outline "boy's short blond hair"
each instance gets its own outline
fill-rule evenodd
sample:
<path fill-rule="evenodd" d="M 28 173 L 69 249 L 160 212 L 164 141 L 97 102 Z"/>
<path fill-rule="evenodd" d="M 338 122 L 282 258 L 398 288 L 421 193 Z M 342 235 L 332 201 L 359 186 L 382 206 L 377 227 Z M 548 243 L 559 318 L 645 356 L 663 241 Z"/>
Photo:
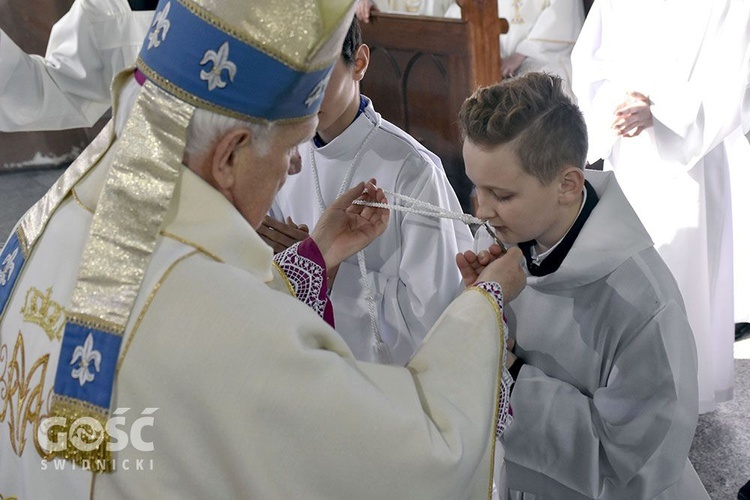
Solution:
<path fill-rule="evenodd" d="M 571 165 L 583 169 L 585 165 L 588 146 L 587 132 L 583 116 L 579 109 L 563 91 L 560 77 L 545 73 L 530 73 L 479 89 L 463 103 L 459 116 L 462 138 L 482 148 L 488 149 L 505 144 L 512 143 L 524 171 L 538 178 L 543 185 L 551 182 L 564 166 Z"/>

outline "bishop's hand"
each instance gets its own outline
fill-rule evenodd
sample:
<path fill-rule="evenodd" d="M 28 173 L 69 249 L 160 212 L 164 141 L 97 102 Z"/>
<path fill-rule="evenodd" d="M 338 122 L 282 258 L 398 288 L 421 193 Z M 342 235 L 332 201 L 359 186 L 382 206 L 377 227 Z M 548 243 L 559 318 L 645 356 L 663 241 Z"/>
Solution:
<path fill-rule="evenodd" d="M 347 191 L 334 201 L 322 215 L 312 232 L 311 236 L 317 245 L 325 261 L 329 273 L 335 270 L 342 261 L 365 247 L 384 232 L 387 226 L 390 212 L 387 208 L 378 208 L 351 204 L 356 199 L 369 202 L 386 203 L 386 197 L 382 190 L 375 185 L 376 180 L 372 179 L 366 183 L 362 182 Z"/>

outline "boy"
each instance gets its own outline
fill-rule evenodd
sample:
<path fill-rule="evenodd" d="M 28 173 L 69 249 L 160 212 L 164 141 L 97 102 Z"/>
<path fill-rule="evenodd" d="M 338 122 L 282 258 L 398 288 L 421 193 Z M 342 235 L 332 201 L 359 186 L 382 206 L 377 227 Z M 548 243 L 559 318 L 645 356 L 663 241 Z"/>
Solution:
<path fill-rule="evenodd" d="M 515 337 L 515 351 L 506 360 L 515 379 L 511 400 L 515 420 L 503 436 L 510 498 L 703 499 L 709 498 L 687 457 L 698 416 L 695 347 L 681 297 L 674 280 L 610 172 L 583 171 L 587 150 L 586 126 L 580 111 L 563 92 L 559 77 L 542 73 L 533 73 L 480 90 L 465 102 L 460 113 L 467 175 L 477 187 L 479 217 L 490 220 L 504 244 L 520 246 L 526 261 L 528 285 L 507 311 L 511 337 Z M 457 257 L 466 285 L 473 283 L 479 271 L 500 252 L 496 244 L 478 255 L 470 251 Z"/>

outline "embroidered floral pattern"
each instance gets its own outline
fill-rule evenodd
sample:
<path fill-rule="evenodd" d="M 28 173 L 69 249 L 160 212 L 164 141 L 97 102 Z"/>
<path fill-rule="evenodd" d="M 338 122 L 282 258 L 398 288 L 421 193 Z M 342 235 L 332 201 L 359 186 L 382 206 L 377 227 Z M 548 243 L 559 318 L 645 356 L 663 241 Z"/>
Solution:
<path fill-rule="evenodd" d="M 61 340 L 66 320 L 65 310 L 61 305 L 52 300 L 52 289 L 51 287 L 44 293 L 32 286 L 27 292 L 21 312 L 25 322 L 36 324 L 43 329 L 51 341 L 57 340 Z"/>
<path fill-rule="evenodd" d="M 513 17 L 510 22 L 513 24 L 524 24 L 525 22 L 522 16 L 521 12 L 521 8 L 523 4 L 523 0 L 513 0 L 513 6 L 515 11 Z"/>
<path fill-rule="evenodd" d="M 15 270 L 15 264 L 14 262 L 17 256 L 19 250 L 17 247 L 12 253 L 8 254 L 0 265 L 0 286 L 5 286 L 10 280 Z"/>
<path fill-rule="evenodd" d="M 216 88 L 226 88 L 227 82 L 222 79 L 222 73 L 226 69 L 230 81 L 233 81 L 237 70 L 236 64 L 228 60 L 229 54 L 229 46 L 228 42 L 224 42 L 221 46 L 218 51 L 207 50 L 200 64 L 202 66 L 212 62 L 213 68 L 209 71 L 201 70 L 200 74 L 200 78 L 208 83 L 208 90 L 212 91 Z"/>
<path fill-rule="evenodd" d="M 93 349 L 93 337 L 90 332 L 83 345 L 80 345 L 75 348 L 70 365 L 74 365 L 80 360 L 78 367 L 74 368 L 71 373 L 72 377 L 79 380 L 81 387 L 86 383 L 94 380 L 95 375 L 89 371 L 89 366 L 93 361 L 96 372 L 100 372 L 101 357 L 101 353 Z"/>
<path fill-rule="evenodd" d="M 170 11 L 171 6 L 171 2 L 168 2 L 162 10 L 156 14 L 152 23 L 153 31 L 150 32 L 148 36 L 149 43 L 148 44 L 147 51 L 154 47 L 158 47 L 165 40 L 171 24 L 167 17 Z"/>
<path fill-rule="evenodd" d="M 315 262 L 299 254 L 298 250 L 299 242 L 286 250 L 275 255 L 274 259 L 287 277 L 295 291 L 297 299 L 310 306 L 322 319 L 327 301 L 320 296 L 326 297 L 323 291 L 324 283 L 324 269 Z"/>
<path fill-rule="evenodd" d="M 8 345 L 4 344 L 0 349 L 0 412 L 0 423 L 8 422 L 11 446 L 14 452 L 20 457 L 23 453 L 26 442 L 26 429 L 30 424 L 33 428 L 33 433 L 35 445 L 39 451 L 38 438 L 38 431 L 40 423 L 42 407 L 44 403 L 43 396 L 44 385 L 49 358 L 49 354 L 42 355 L 27 371 L 24 341 L 20 331 L 14 345 L 12 356 L 8 360 Z"/>

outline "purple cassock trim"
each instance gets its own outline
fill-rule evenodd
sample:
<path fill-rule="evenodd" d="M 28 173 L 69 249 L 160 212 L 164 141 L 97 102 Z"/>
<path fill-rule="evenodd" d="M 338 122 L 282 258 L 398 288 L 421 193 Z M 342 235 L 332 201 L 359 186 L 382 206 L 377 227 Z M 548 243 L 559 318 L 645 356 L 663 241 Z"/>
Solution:
<path fill-rule="evenodd" d="M 309 237 L 304 240 L 275 255 L 274 260 L 282 270 L 291 284 L 298 299 L 310 307 L 329 324 L 334 327 L 334 317 L 332 305 L 327 294 L 327 274 L 325 262 L 321 253 L 313 239 Z"/>

